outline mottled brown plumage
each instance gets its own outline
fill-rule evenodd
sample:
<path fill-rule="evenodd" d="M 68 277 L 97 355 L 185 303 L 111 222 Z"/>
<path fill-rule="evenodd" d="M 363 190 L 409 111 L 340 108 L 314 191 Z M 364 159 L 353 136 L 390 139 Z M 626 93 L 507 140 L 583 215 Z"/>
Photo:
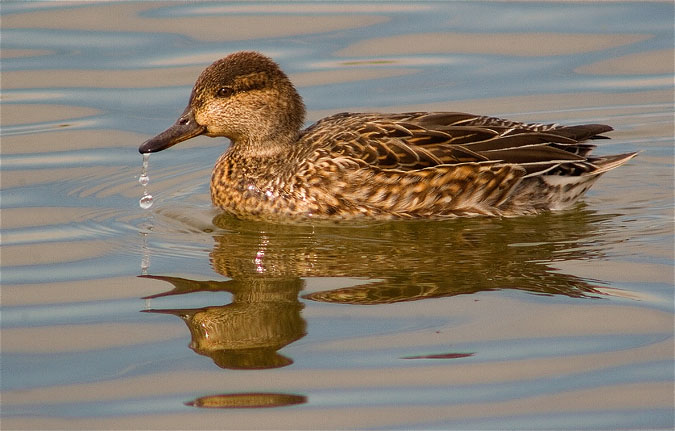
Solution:
<path fill-rule="evenodd" d="M 396 114 L 372 113 L 341 113 L 323 119 L 302 131 L 305 109 L 301 98 L 288 78 L 272 60 L 256 52 L 237 52 L 213 63 L 198 78 L 185 111 L 172 127 L 141 145 L 140 153 L 160 151 L 186 139 L 202 134 L 227 137 L 233 143 L 215 164 L 211 181 L 211 197 L 215 205 L 237 216 L 277 220 L 303 219 L 396 218 L 438 218 L 469 215 L 513 216 L 569 207 L 605 172 L 621 165 L 637 153 L 593 157 L 589 155 L 594 146 L 587 141 L 613 129 L 609 126 L 597 124 L 566 126 L 554 124 L 530 124 L 457 112 L 420 112 Z"/>

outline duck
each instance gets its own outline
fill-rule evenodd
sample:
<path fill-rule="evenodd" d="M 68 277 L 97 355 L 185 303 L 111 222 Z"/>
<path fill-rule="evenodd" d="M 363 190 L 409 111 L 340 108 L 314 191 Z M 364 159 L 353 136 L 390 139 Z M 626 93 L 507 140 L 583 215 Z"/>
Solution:
<path fill-rule="evenodd" d="M 238 218 L 262 219 L 271 221 L 369 219 L 438 219 L 468 216 L 512 217 L 566 209 L 574 205 L 602 174 L 620 166 L 636 156 L 636 152 L 592 157 L 593 141 L 607 138 L 603 134 L 614 129 L 604 124 L 571 125 L 528 123 L 460 112 L 422 112 L 388 113 L 343 112 L 326 117 L 304 129 L 305 105 L 294 85 L 276 62 L 259 52 L 241 50 L 216 61 L 200 74 L 192 90 L 187 107 L 171 127 L 140 145 L 139 152 L 145 154 L 158 152 L 199 135 L 228 138 L 231 144 L 215 163 L 210 181 L 210 194 L 213 205 Z"/>

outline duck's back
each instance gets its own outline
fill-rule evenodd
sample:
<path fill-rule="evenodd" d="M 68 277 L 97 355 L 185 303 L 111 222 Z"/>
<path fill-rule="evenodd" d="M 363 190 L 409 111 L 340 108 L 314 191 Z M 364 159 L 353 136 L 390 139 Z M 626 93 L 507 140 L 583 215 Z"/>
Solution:
<path fill-rule="evenodd" d="M 613 128 L 598 124 L 567 126 L 552 124 L 527 124 L 495 118 L 454 112 L 405 114 L 344 113 L 325 118 L 303 131 L 298 146 L 309 151 L 294 182 L 296 187 L 305 187 L 309 197 L 319 203 L 314 210 L 314 216 L 443 217 L 458 215 L 517 215 L 567 207 L 574 203 L 602 173 L 626 162 L 636 153 L 591 158 L 590 152 L 596 146 L 584 141 L 605 137 L 599 135 Z"/>

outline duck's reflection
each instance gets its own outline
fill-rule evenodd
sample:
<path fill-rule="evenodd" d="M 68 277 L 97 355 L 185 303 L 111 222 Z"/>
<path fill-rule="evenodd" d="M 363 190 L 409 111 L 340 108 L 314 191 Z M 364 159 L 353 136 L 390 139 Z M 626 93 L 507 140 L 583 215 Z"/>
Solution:
<path fill-rule="evenodd" d="M 298 294 L 303 286 L 302 280 L 260 279 L 221 281 L 197 281 L 174 277 L 151 276 L 144 277 L 168 281 L 175 286 L 172 291 L 150 296 L 149 298 L 200 291 L 226 291 L 233 294 L 233 302 L 227 305 L 206 307 L 195 309 L 178 309 L 144 310 L 150 312 L 171 314 L 181 317 L 191 331 L 191 341 L 190 346 L 196 353 L 210 357 L 219 367 L 233 369 L 261 369 L 282 367 L 291 364 L 292 360 L 277 353 L 278 350 L 305 335 L 306 324 L 300 313 L 303 306 L 298 299 Z"/>
<path fill-rule="evenodd" d="M 234 394 L 221 394 L 201 397 L 185 403 L 185 405 L 202 408 L 257 408 L 280 407 L 307 403 L 307 397 L 301 395 L 277 393 L 238 393 Z"/>
<path fill-rule="evenodd" d="M 499 289 L 516 289 L 544 295 L 560 294 L 575 297 L 591 296 L 598 293 L 589 280 L 557 272 L 553 266 L 556 261 L 593 258 L 601 254 L 603 247 L 600 233 L 610 216 L 601 216 L 582 209 L 562 213 L 509 219 L 462 219 L 439 222 L 396 222 L 357 227 L 331 226 L 284 226 L 238 220 L 226 215 L 215 217 L 214 224 L 221 230 L 214 236 L 215 244 L 210 256 L 212 268 L 230 281 L 199 281 L 165 276 L 146 276 L 172 283 L 174 289 L 151 297 L 184 294 L 200 291 L 227 291 L 233 294 L 232 304 L 192 309 L 146 310 L 157 313 L 169 313 L 181 317 L 188 326 L 192 336 L 191 348 L 197 353 L 211 357 L 221 368 L 254 369 L 282 367 L 293 362 L 276 351 L 306 335 L 306 324 L 301 315 L 303 305 L 298 298 L 306 277 L 346 277 L 355 281 L 356 286 L 310 292 L 300 296 L 308 300 L 346 304 L 372 305 L 450 296 Z"/>

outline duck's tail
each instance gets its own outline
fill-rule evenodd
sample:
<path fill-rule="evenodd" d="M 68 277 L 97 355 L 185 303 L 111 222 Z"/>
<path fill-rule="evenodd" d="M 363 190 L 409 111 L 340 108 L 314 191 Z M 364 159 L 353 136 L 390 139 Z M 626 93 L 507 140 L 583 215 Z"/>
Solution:
<path fill-rule="evenodd" d="M 627 153 L 589 158 L 588 161 L 596 166 L 598 169 L 590 173 L 593 175 L 599 175 L 615 168 L 619 167 L 638 155 L 638 152 Z"/>
<path fill-rule="evenodd" d="M 524 213 L 523 208 L 528 209 L 532 212 L 538 212 L 544 210 L 559 210 L 571 207 L 597 180 L 602 174 L 624 164 L 638 154 L 633 152 L 621 154 L 588 158 L 585 168 L 585 172 L 575 175 L 552 175 L 542 174 L 526 176 L 511 194 L 512 198 L 506 201 L 503 210 L 506 215 Z"/>

